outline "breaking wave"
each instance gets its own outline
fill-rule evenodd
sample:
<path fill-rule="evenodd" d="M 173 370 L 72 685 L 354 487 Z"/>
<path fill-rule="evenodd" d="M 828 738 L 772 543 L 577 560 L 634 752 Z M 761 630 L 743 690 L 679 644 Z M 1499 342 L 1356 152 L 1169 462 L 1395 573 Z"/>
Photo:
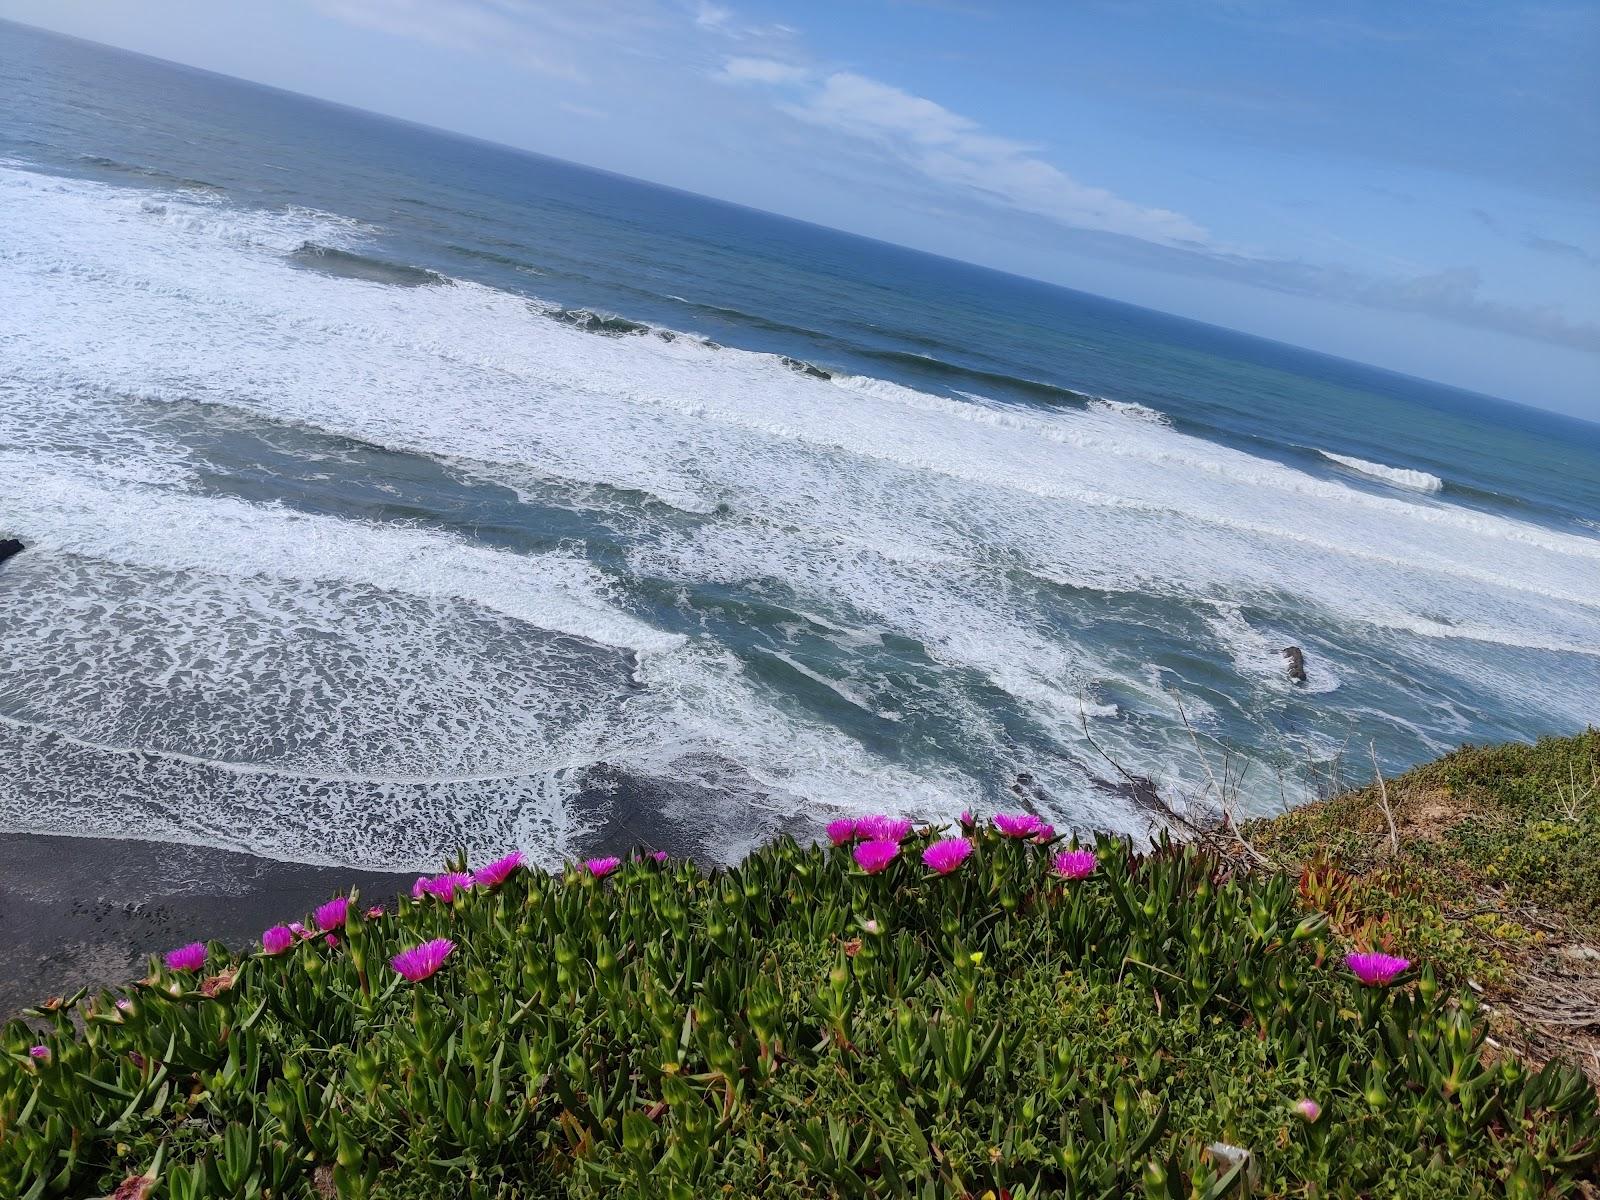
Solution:
<path fill-rule="evenodd" d="M 1357 473 L 1376 479 L 1396 487 L 1431 493 L 1440 491 L 1443 487 L 1443 480 L 1430 473 L 1412 469 L 1393 467 L 1323 450 L 1318 450 L 1323 457 Z"/>
<path fill-rule="evenodd" d="M 375 231 L 326 213 L 260 209 L 0 169 L 0 344 L 6 355 L 0 525 L 30 543 L 0 574 L 0 697 L 0 752 L 23 782 L 0 797 L 0 826 L 161 835 L 236 847 L 257 829 L 261 852 L 314 861 L 420 866 L 456 845 L 564 852 L 612 808 L 584 809 L 595 777 L 656 780 L 674 821 L 704 828 L 708 812 L 731 814 L 702 851 L 730 856 L 745 835 L 868 802 L 935 815 L 1004 795 L 1009 771 L 1034 773 L 1061 823 L 1141 829 L 1124 799 L 1093 785 L 1087 736 L 1133 768 L 1186 762 L 1188 740 L 1164 689 L 1180 685 L 1248 735 L 1300 695 L 1413 717 L 1419 738 L 1447 744 L 1473 733 L 1473 696 L 1516 697 L 1529 724 L 1570 725 L 1597 718 L 1600 540 L 1310 473 L 1180 432 L 1151 409 L 920 358 L 906 376 L 968 383 L 964 398 L 732 347 L 588 309 L 567 309 L 461 279 L 448 286 L 374 287 L 368 271 L 306 269 L 296 256 L 394 269 Z M 1306 647 L 1313 688 L 1288 689 L 1271 654 L 1289 642 Z M 329 459 L 325 442 L 346 437 L 364 449 L 361 467 Z M 374 500 L 404 476 L 422 500 Z M 242 430 L 279 454 L 270 462 L 236 444 Z"/>

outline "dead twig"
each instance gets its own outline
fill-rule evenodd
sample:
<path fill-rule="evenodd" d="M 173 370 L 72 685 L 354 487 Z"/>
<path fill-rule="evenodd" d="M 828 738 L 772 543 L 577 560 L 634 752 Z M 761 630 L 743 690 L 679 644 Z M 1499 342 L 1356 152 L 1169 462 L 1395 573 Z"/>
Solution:
<path fill-rule="evenodd" d="M 1379 795 L 1382 811 L 1388 826 L 1392 855 L 1398 858 L 1400 851 L 1397 830 L 1389 800 L 1385 781 L 1376 756 L 1375 743 L 1369 741 L 1369 749 L 1379 789 Z"/>
<path fill-rule="evenodd" d="M 1241 848 L 1260 865 L 1272 866 L 1272 861 L 1255 847 L 1240 831 L 1234 818 L 1234 808 L 1239 788 L 1250 765 L 1247 759 L 1236 777 L 1231 777 L 1228 755 L 1225 751 L 1222 767 L 1222 778 L 1220 783 L 1199 742 L 1197 734 L 1187 716 L 1181 697 L 1176 691 L 1171 691 L 1183 725 L 1194 747 L 1196 756 L 1206 774 L 1222 815 L 1223 826 Z"/>

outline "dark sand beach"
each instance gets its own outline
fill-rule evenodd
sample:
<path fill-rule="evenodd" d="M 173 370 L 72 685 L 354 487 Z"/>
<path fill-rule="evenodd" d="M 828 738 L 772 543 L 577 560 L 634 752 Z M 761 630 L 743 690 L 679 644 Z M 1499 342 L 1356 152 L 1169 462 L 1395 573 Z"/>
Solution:
<path fill-rule="evenodd" d="M 235 951 L 247 947 L 266 926 L 301 918 L 312 906 L 352 886 L 377 904 L 409 886 L 415 876 L 276 862 L 244 853 L 144 841 L 0 833 L 0 853 L 8 866 L 0 878 L 0 1019 L 50 996 L 120 984 L 143 975 L 146 956 L 198 939 L 217 939 Z"/>

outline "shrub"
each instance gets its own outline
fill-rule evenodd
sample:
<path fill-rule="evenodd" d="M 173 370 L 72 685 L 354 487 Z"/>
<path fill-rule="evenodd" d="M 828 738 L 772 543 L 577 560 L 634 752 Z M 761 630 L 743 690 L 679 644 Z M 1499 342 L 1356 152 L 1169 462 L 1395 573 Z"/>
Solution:
<path fill-rule="evenodd" d="M 351 899 L 328 929 L 282 926 L 254 953 L 193 946 L 124 991 L 51 1004 L 5 1026 L 0 1064 L 0 1184 L 23 1196 L 234 1197 L 612 1197 L 1109 1197 L 1561 1195 L 1593 1172 L 1600 1149 L 1596 1096 L 1575 1069 L 1485 1062 L 1472 995 L 1447 996 L 1429 965 L 1358 960 L 1363 985 L 1288 875 L 1242 875 L 1200 850 L 1164 843 L 1145 854 L 1110 838 L 1068 860 L 1054 834 L 967 829 L 970 853 L 922 855 L 942 832 L 873 829 L 905 847 L 858 866 L 853 836 L 821 848 L 779 839 L 726 871 L 643 858 L 593 861 L 553 876 L 501 862 L 474 881 L 460 862 L 386 916 Z"/>

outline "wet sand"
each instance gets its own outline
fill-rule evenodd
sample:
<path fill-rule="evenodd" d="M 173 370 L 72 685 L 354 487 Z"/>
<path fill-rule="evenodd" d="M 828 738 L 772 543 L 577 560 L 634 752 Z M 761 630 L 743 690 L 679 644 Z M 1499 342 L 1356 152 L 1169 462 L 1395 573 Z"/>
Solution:
<path fill-rule="evenodd" d="M 416 875 L 283 863 L 237 852 L 153 842 L 23 834 L 0 834 L 0 981 L 0 1020 L 48 997 L 123 983 L 144 974 L 147 956 L 196 940 L 218 940 L 234 950 L 246 948 L 268 925 L 302 918 L 312 907 L 343 889 L 359 888 L 363 898 L 379 903 L 408 888 Z"/>

